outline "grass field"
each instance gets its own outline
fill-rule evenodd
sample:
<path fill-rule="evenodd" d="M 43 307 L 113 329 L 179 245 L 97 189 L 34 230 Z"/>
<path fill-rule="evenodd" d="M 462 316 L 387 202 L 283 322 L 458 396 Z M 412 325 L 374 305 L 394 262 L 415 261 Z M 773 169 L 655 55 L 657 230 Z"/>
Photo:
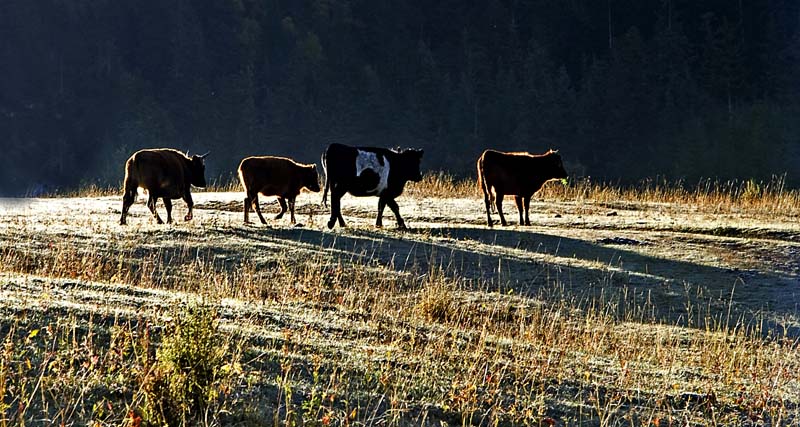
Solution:
<path fill-rule="evenodd" d="M 377 199 L 345 196 L 342 210 L 349 227 L 328 232 L 320 194 L 303 193 L 297 202 L 300 227 L 291 227 L 286 218 L 265 225 L 243 225 L 241 192 L 195 192 L 195 220 L 156 226 L 140 196 L 125 227 L 118 225 L 121 196 L 89 192 L 44 199 L 0 200 L 0 385 L 1 425 L 433 425 L 578 425 L 583 426 L 800 425 L 800 194 L 784 188 L 782 181 L 725 183 L 706 182 L 693 186 L 651 182 L 628 188 L 591 183 L 548 184 L 532 204 L 531 227 L 519 227 L 513 200 L 507 199 L 504 211 L 512 226 L 487 228 L 483 203 L 474 185 L 438 173 L 413 186 L 397 202 L 410 230 L 396 230 L 390 213 L 381 230 L 373 227 Z M 264 211 L 277 212 L 275 198 L 265 198 Z M 182 218 L 186 206 L 178 200 L 174 218 Z"/>

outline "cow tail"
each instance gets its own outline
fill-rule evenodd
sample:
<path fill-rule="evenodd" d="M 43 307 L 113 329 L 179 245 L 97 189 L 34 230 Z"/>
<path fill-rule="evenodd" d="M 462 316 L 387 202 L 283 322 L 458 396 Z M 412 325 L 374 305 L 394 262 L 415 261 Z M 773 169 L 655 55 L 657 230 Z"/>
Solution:
<path fill-rule="evenodd" d="M 242 168 L 241 164 L 237 172 L 239 180 L 242 187 L 245 191 L 245 193 L 247 193 L 247 186 L 245 182 L 245 180 L 242 169 Z M 246 197 L 250 196 L 246 194 Z"/>
<path fill-rule="evenodd" d="M 494 195 L 490 188 L 489 188 L 485 178 L 484 165 L 484 156 L 481 156 L 478 161 L 477 169 L 478 181 L 478 186 L 485 196 L 489 196 L 490 206 L 494 206 Z"/>
<path fill-rule="evenodd" d="M 321 157 L 321 161 L 325 175 L 325 184 L 322 201 L 322 205 L 327 208 L 327 198 L 330 184 L 327 169 L 326 152 L 324 152 Z"/>
<path fill-rule="evenodd" d="M 135 163 L 133 157 L 126 162 L 125 169 L 125 176 L 123 184 L 123 195 L 128 197 L 135 196 L 138 191 L 138 182 L 136 178 L 139 172 L 135 170 Z"/>

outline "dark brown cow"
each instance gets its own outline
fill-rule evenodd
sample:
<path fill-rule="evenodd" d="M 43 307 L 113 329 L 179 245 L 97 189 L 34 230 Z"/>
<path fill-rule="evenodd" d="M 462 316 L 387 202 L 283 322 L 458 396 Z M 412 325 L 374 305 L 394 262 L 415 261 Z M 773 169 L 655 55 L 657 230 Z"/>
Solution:
<path fill-rule="evenodd" d="M 291 223 L 295 225 L 295 199 L 304 187 L 314 192 L 320 192 L 319 179 L 315 164 L 300 164 L 289 158 L 266 156 L 244 158 L 241 162 L 238 171 L 240 181 L 246 193 L 244 201 L 244 222 L 249 223 L 249 212 L 252 204 L 262 224 L 267 224 L 259 208 L 258 194 L 260 193 L 266 196 L 276 195 L 281 208 L 275 219 L 281 219 L 287 209 L 287 200 L 290 213 Z"/>
<path fill-rule="evenodd" d="M 560 155 L 553 149 L 542 155 L 534 155 L 524 152 L 517 152 L 507 153 L 489 149 L 483 152 L 477 161 L 478 183 L 483 192 L 487 214 L 487 220 L 489 227 L 493 225 L 490 213 L 493 195 L 502 226 L 507 225 L 502 209 L 502 202 L 505 195 L 514 195 L 520 218 L 520 224 L 530 225 L 529 214 L 530 199 L 533 194 L 540 190 L 544 183 L 552 179 L 563 179 L 567 178 Z"/>
<path fill-rule="evenodd" d="M 126 216 L 130 207 L 135 201 L 138 188 L 142 188 L 148 191 L 149 197 L 147 205 L 159 224 L 163 223 L 156 210 L 155 204 L 158 198 L 162 198 L 167 212 L 167 222 L 171 223 L 172 199 L 183 198 L 188 207 L 188 214 L 184 217 L 186 221 L 192 220 L 193 203 L 190 191 L 191 186 L 206 187 L 204 159 L 207 155 L 189 157 L 180 151 L 162 148 L 163 149 L 144 149 L 133 154 L 126 162 L 123 195 L 123 204 L 120 224 L 126 224 Z"/>

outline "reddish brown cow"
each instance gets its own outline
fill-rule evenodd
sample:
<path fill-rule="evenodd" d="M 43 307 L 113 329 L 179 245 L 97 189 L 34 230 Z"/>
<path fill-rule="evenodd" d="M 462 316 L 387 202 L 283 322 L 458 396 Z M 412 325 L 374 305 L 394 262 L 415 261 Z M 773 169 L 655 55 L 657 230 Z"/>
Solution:
<path fill-rule="evenodd" d="M 320 192 L 319 179 L 315 164 L 306 165 L 298 163 L 289 158 L 266 156 L 244 158 L 240 164 L 238 171 L 240 181 L 247 195 L 244 201 L 244 222 L 249 223 L 249 212 L 252 204 L 262 224 L 267 224 L 259 208 L 258 193 L 268 196 L 276 195 L 281 208 L 280 212 L 274 219 L 281 219 L 287 209 L 287 200 L 290 213 L 291 223 L 295 225 L 295 199 L 304 187 L 315 192 Z"/>
<path fill-rule="evenodd" d="M 520 218 L 520 224 L 530 225 L 529 214 L 530 198 L 535 192 L 539 191 L 544 183 L 552 179 L 565 179 L 567 175 L 560 156 L 557 151 L 551 150 L 542 155 L 534 155 L 524 152 L 515 152 L 507 153 L 489 149 L 483 152 L 477 161 L 478 183 L 484 195 L 488 226 L 494 225 L 490 213 L 493 196 L 502 225 L 507 225 L 502 209 L 502 202 L 505 195 L 514 195 Z"/>
<path fill-rule="evenodd" d="M 171 224 L 172 199 L 184 198 L 189 210 L 184 220 L 188 221 L 192 219 L 193 202 L 190 191 L 191 186 L 206 187 L 204 159 L 209 153 L 200 156 L 196 155 L 190 157 L 179 151 L 172 149 L 144 149 L 133 154 L 126 162 L 123 195 L 123 203 L 120 224 L 126 224 L 126 216 L 130 207 L 134 203 L 138 188 L 142 188 L 148 191 L 149 195 L 147 205 L 159 224 L 164 223 L 156 211 L 156 200 L 162 197 L 167 213 L 167 222 Z"/>

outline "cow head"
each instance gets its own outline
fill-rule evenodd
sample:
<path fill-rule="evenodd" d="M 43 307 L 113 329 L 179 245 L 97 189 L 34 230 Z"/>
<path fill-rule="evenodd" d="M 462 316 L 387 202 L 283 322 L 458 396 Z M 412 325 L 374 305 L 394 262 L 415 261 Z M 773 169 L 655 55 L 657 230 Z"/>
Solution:
<path fill-rule="evenodd" d="M 563 165 L 562 159 L 560 155 L 557 150 L 551 150 L 546 153 L 548 157 L 552 159 L 551 161 L 552 171 L 551 169 L 552 178 L 559 179 L 564 179 L 568 177 L 568 175 Z"/>
<path fill-rule="evenodd" d="M 407 179 L 414 182 L 418 182 L 422 180 L 422 176 L 420 166 L 422 156 L 424 152 L 420 149 L 406 149 L 399 154 L 402 156 L 403 161 L 401 162 L 402 166 L 403 176 Z"/>
<path fill-rule="evenodd" d="M 320 192 L 319 177 L 317 172 L 316 165 L 310 165 L 304 168 L 303 185 L 311 191 L 316 192 Z"/>
<path fill-rule="evenodd" d="M 204 159 L 209 153 L 201 155 L 193 155 L 190 159 L 190 165 L 192 177 L 192 181 L 191 184 L 197 187 L 203 188 L 207 186 L 205 175 L 205 170 Z"/>

